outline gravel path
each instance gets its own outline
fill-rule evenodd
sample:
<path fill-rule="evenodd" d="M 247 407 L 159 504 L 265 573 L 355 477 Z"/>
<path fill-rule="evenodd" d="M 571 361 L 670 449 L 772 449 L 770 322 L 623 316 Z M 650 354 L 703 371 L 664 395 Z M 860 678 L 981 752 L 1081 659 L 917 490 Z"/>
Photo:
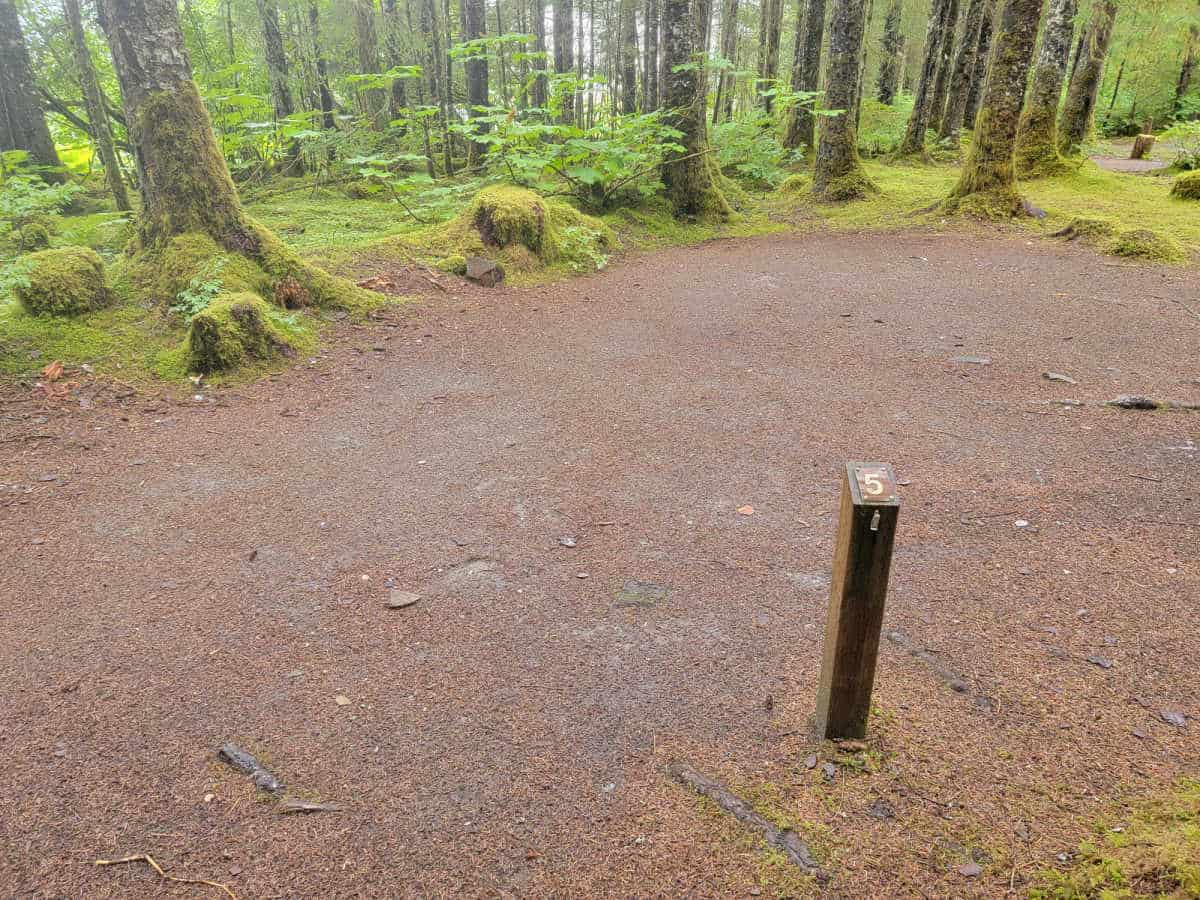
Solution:
<path fill-rule="evenodd" d="M 0 894 L 43 897 L 222 896 L 213 886 L 164 886 L 140 863 L 98 869 L 92 860 L 148 852 L 171 874 L 223 882 L 240 897 L 772 894 L 789 874 L 661 772 L 676 757 L 792 817 L 828 868 L 828 896 L 999 896 L 1079 841 L 1112 794 L 1149 792 L 1198 765 L 1195 601 L 1200 592 L 1199 414 L 1121 412 L 1093 404 L 1124 392 L 1200 400 L 1199 324 L 1172 300 L 1198 296 L 1193 270 L 1117 265 L 1084 249 L 1022 239 L 920 234 L 787 236 L 720 242 L 632 258 L 599 275 L 533 290 L 463 288 L 366 328 L 345 328 L 323 356 L 251 388 L 139 399 L 16 422 L 28 404 L 5 405 L 6 427 L 53 437 L 0 443 L 0 686 Z M 966 681 L 961 694 L 900 645 L 883 642 L 873 742 L 865 764 L 808 768 L 804 726 L 815 692 L 840 466 L 848 458 L 889 460 L 905 486 L 887 622 Z M 343 811 L 284 816 L 214 752 L 228 740 L 249 749 L 300 798 L 341 804 Z M 386 609 L 393 588 L 421 595 L 415 606 Z M 1162 721 L 1164 709 L 1188 716 L 1183 728 Z"/>

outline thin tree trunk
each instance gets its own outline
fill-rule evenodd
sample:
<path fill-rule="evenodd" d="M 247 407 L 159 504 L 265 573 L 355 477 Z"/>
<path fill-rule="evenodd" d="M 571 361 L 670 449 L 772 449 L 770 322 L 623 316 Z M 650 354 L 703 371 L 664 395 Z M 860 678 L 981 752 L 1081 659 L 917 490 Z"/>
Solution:
<path fill-rule="evenodd" d="M 636 73 L 638 52 L 637 39 L 636 0 L 619 0 L 621 24 L 621 46 L 620 50 L 621 66 L 621 113 L 630 114 L 636 112 L 637 96 Z"/>
<path fill-rule="evenodd" d="M 383 0 L 382 4 L 384 35 L 385 67 L 390 70 L 402 65 L 404 61 L 403 44 L 400 18 L 396 0 Z M 408 105 L 405 79 L 396 78 L 392 83 L 388 98 L 389 118 L 394 121 L 401 118 Z"/>
<path fill-rule="evenodd" d="M 327 64 L 321 42 L 318 7 L 314 0 L 310 4 L 308 10 L 309 24 L 315 51 L 316 69 L 322 125 L 325 130 L 333 130 L 336 126 L 334 115 L 334 101 L 329 85 Z"/>
<path fill-rule="evenodd" d="M 87 44 L 78 0 L 63 0 L 64 13 L 70 31 L 73 51 L 89 123 L 89 130 L 104 167 L 106 181 L 113 196 L 118 210 L 127 211 L 131 209 L 131 204 L 121 172 L 111 129 L 100 90 L 92 57 Z"/>
<path fill-rule="evenodd" d="M 727 121 L 731 116 L 735 76 L 733 62 L 737 49 L 737 30 L 738 0 L 724 0 L 722 11 L 720 43 L 720 55 L 729 65 L 718 74 L 716 92 L 713 106 L 712 121 L 714 125 L 718 124 L 723 114 Z"/>
<path fill-rule="evenodd" d="M 543 71 L 549 69 L 549 63 L 545 56 L 547 52 L 545 18 L 545 0 L 532 0 L 530 10 L 531 23 L 534 36 L 534 51 L 543 55 L 542 59 L 538 64 L 538 69 Z M 531 93 L 533 107 L 542 109 L 546 108 L 548 100 L 547 89 L 547 77 L 543 74 L 539 74 L 534 80 Z"/>
<path fill-rule="evenodd" d="M 454 174 L 453 148 L 449 130 L 450 106 L 448 95 L 450 88 L 443 83 L 441 32 L 439 25 L 436 0 L 421 0 L 419 25 L 425 45 L 425 61 L 424 70 L 428 80 L 429 93 L 434 104 L 438 106 L 444 166 L 447 175 Z"/>
<path fill-rule="evenodd" d="M 1114 85 L 1112 90 L 1107 108 L 1110 113 L 1113 110 L 1122 82 L 1124 74 L 1126 61 L 1127 57 L 1123 56 L 1119 65 Z"/>
<path fill-rule="evenodd" d="M 665 82 L 664 105 L 669 112 L 667 122 L 683 134 L 679 141 L 684 150 L 669 153 L 664 160 L 661 174 L 676 215 L 712 219 L 727 219 L 731 213 L 716 181 L 715 167 L 708 155 L 704 86 L 701 51 L 702 37 L 701 12 L 691 0 L 663 0 L 663 66 Z"/>
<path fill-rule="evenodd" d="M 1039 27 L 1043 0 L 1005 0 L 982 102 L 981 109 L 970 151 L 957 184 L 950 195 L 952 207 L 962 209 L 964 199 L 978 195 L 966 208 L 971 212 L 988 216 L 1016 215 L 1021 205 L 1015 186 L 1014 151 L 1020 113 Z"/>
<path fill-rule="evenodd" d="M 596 45 L 596 17 L 595 0 L 589 0 L 589 25 L 588 74 L 589 84 L 586 123 L 587 128 L 592 128 L 595 123 L 595 67 Z"/>
<path fill-rule="evenodd" d="M 854 104 L 855 130 L 859 129 L 861 121 L 861 104 L 866 74 L 866 67 L 867 59 L 866 54 L 867 46 L 865 37 L 870 32 L 873 15 L 875 0 L 867 0 L 864 29 L 864 38 L 860 56 L 859 74 Z"/>
<path fill-rule="evenodd" d="M 834 0 L 829 25 L 829 57 L 825 75 L 826 92 L 824 104 L 829 109 L 843 110 L 839 115 L 821 117 L 814 175 L 813 192 L 818 198 L 833 201 L 845 201 L 861 198 L 878 190 L 863 172 L 858 153 L 854 109 L 860 75 L 860 60 L 865 30 L 866 0 Z"/>
<path fill-rule="evenodd" d="M 804 48 L 805 3 L 801 0 L 797 5 L 794 34 L 793 59 L 790 74 L 789 88 L 794 92 L 801 92 L 804 75 Z M 782 146 L 787 149 L 794 149 L 800 145 L 802 136 L 798 127 L 796 107 L 792 106 L 787 115 L 782 142 Z"/>
<path fill-rule="evenodd" d="M 1097 96 L 1117 11 L 1115 0 L 1099 0 L 1083 36 L 1074 76 L 1071 80 L 1059 122 L 1059 148 L 1065 154 L 1076 154 L 1090 135 Z"/>
<path fill-rule="evenodd" d="M 973 70 L 963 118 L 963 128 L 973 129 L 977 117 L 981 99 L 986 80 L 992 41 L 998 0 L 986 0 L 985 8 L 975 55 Z"/>
<path fill-rule="evenodd" d="M 467 92 L 468 114 L 471 118 L 477 118 L 484 114 L 484 109 L 488 104 L 488 64 L 486 52 L 466 58 L 464 65 Z M 486 32 L 484 0 L 462 0 L 460 5 L 461 27 L 464 42 L 474 41 L 484 37 Z M 469 145 L 468 152 L 469 164 L 473 167 L 478 166 L 487 148 L 486 144 L 473 140 Z"/>
<path fill-rule="evenodd" d="M 7 126 L 0 131 L 4 143 L 0 150 L 17 149 L 26 151 L 34 164 L 54 170 L 42 173 L 43 179 L 53 182 L 65 182 L 66 176 L 48 128 L 38 94 L 17 10 L 12 0 L 0 0 L 0 92 Z"/>
<path fill-rule="evenodd" d="M 766 41 L 766 57 L 762 77 L 767 82 L 766 86 L 769 91 L 778 77 L 779 59 L 779 52 L 781 37 L 783 8 L 784 4 L 783 0 L 768 0 L 770 18 Z M 773 96 L 769 93 L 764 96 L 764 109 L 769 115 L 773 108 Z"/>
<path fill-rule="evenodd" d="M 798 80 L 793 81 L 793 90 L 814 93 L 818 87 L 825 28 L 826 10 L 826 0 L 808 0 L 805 10 L 803 30 L 803 48 Z M 783 142 L 785 147 L 793 149 L 803 144 L 811 150 L 815 145 L 815 135 L 816 119 L 809 105 L 793 107 Z M 831 105 L 827 95 L 821 102 L 827 108 L 841 108 Z"/>
<path fill-rule="evenodd" d="M 1184 56 L 1176 86 L 1172 108 L 1173 115 L 1178 116 L 1182 109 L 1183 101 L 1190 88 L 1192 78 L 1197 61 L 1197 44 L 1200 39 L 1200 31 L 1195 24 L 1189 25 Z M 1118 77 L 1118 85 L 1120 76 L 1119 72 Z"/>
<path fill-rule="evenodd" d="M 914 104 L 898 154 L 902 156 L 925 153 L 925 133 L 928 127 L 944 35 L 948 25 L 951 0 L 933 0 L 927 27 L 921 71 L 914 100 Z"/>
<path fill-rule="evenodd" d="M 497 50 L 500 85 L 500 96 L 502 105 L 508 107 L 510 98 L 508 86 L 506 57 L 503 44 L 499 44 Z M 495 0 L 496 6 L 496 33 L 499 37 L 504 34 L 502 15 L 501 0 Z"/>
<path fill-rule="evenodd" d="M 278 8 L 276 0 L 256 0 L 262 26 L 266 64 L 273 109 L 277 120 L 285 118 L 294 112 L 294 105 L 288 81 L 288 65 L 281 32 L 280 33 Z"/>
<path fill-rule="evenodd" d="M 947 26 L 943 32 L 937 72 L 927 111 L 927 127 L 937 129 L 941 124 L 944 117 L 951 73 L 953 68 L 955 40 L 960 7 L 959 0 L 950 0 L 947 18 Z"/>
<path fill-rule="evenodd" d="M 354 21 L 358 62 L 358 70 L 360 74 L 378 74 L 380 70 L 380 61 L 377 30 L 375 20 L 375 0 L 354 0 Z M 360 111 L 369 121 L 371 128 L 378 130 L 382 127 L 382 116 L 386 101 L 382 91 L 375 88 L 359 89 L 358 95 Z"/>
<path fill-rule="evenodd" d="M 887 12 L 880 46 L 881 52 L 881 60 L 876 85 L 878 101 L 886 105 L 893 105 L 905 60 L 904 50 L 905 38 L 902 30 L 903 0 L 891 0 Z"/>
<path fill-rule="evenodd" d="M 643 72 L 643 108 L 645 112 L 652 112 L 660 108 L 658 57 L 659 53 L 659 23 L 660 15 L 659 0 L 645 0 L 645 42 Z M 738 0 L 732 0 L 735 4 Z"/>
<path fill-rule="evenodd" d="M 1049 174 L 1061 164 L 1057 143 L 1057 114 L 1074 34 L 1074 21 L 1077 10 L 1076 0 L 1050 0 L 1042 41 L 1028 98 L 1020 120 L 1015 156 L 1016 169 L 1019 175 Z"/>
<path fill-rule="evenodd" d="M 967 104 L 968 94 L 987 0 L 970 0 L 966 16 L 963 33 L 954 62 L 946 105 L 938 137 L 957 146 Z M 1071 3 L 1075 0 L 1064 0 Z"/>
<path fill-rule="evenodd" d="M 574 66 L 573 53 L 574 29 L 573 0 L 552 0 L 554 16 L 553 29 L 554 59 L 554 71 L 558 74 L 569 74 L 573 72 Z M 569 125 L 574 122 L 574 90 L 563 91 L 561 99 L 562 107 L 559 120 Z"/>

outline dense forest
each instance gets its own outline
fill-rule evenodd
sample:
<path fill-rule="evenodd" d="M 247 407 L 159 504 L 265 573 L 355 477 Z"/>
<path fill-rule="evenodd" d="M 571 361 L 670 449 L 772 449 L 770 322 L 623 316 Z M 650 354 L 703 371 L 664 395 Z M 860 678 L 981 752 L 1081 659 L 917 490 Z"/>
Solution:
<path fill-rule="evenodd" d="M 872 198 L 881 190 L 862 160 L 885 160 L 894 166 L 961 165 L 936 209 L 996 219 L 1029 212 L 1017 179 L 1071 173 L 1099 139 L 1165 133 L 1174 171 L 1200 165 L 1200 86 L 1195 78 L 1200 12 L 1185 0 L 887 0 L 762 0 L 556 0 L 552 3 L 473 0 L 254 0 L 100 0 L 95 4 L 0 1 L 3 53 L 0 210 L 7 263 L 0 284 L 30 313 L 72 314 L 110 307 L 114 295 L 154 309 L 188 332 L 183 357 L 166 366 L 213 372 L 287 344 L 303 323 L 278 311 L 306 306 L 366 309 L 373 294 L 314 266 L 334 263 L 300 239 L 310 224 L 289 222 L 279 232 L 246 209 L 261 198 L 324 197 L 388 205 L 388 217 L 414 232 L 404 251 L 447 272 L 463 274 L 474 249 L 520 244 L 542 264 L 600 265 L 615 245 L 613 211 L 659 210 L 683 224 L 752 221 L 771 194 L 838 202 Z M 531 261 L 509 253 L 503 261 L 519 270 Z"/>

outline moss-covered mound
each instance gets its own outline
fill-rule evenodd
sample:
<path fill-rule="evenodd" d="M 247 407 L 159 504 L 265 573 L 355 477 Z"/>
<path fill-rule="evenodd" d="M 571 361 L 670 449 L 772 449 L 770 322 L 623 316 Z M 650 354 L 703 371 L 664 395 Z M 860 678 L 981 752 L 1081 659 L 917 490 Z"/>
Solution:
<path fill-rule="evenodd" d="M 792 174 L 785 179 L 778 187 L 779 192 L 785 194 L 797 194 L 805 192 L 811 187 L 811 180 L 808 176 L 801 174 Z"/>
<path fill-rule="evenodd" d="M 1108 253 L 1121 257 L 1161 262 L 1180 262 L 1186 260 L 1187 254 L 1181 245 L 1172 238 L 1147 229 L 1138 228 L 1120 232 L 1107 246 Z"/>
<path fill-rule="evenodd" d="M 1014 191 L 995 190 L 975 192 L 959 197 L 952 197 L 943 204 L 943 212 L 981 221 L 990 222 L 1009 220 L 1021 214 L 1023 207 L 1021 197 Z"/>
<path fill-rule="evenodd" d="M 39 250 L 47 248 L 50 243 L 50 232 L 42 223 L 31 222 L 14 231 L 12 235 L 12 239 L 19 251 L 26 252 Z"/>
<path fill-rule="evenodd" d="M 1054 237 L 1062 237 L 1068 240 L 1108 237 L 1116 233 L 1117 228 L 1116 223 L 1109 219 L 1097 217 L 1075 217 L 1063 228 L 1050 235 Z"/>
<path fill-rule="evenodd" d="M 1180 175 L 1175 181 L 1172 187 L 1171 195 L 1179 199 L 1192 200 L 1200 200 L 1200 169 Z"/>
<path fill-rule="evenodd" d="M 856 170 L 828 182 L 819 195 L 819 199 L 828 202 L 848 202 L 867 198 L 881 192 L 877 185 L 861 170 Z"/>
<path fill-rule="evenodd" d="M 190 370 L 205 373 L 230 370 L 238 367 L 248 360 L 263 360 L 282 355 L 291 355 L 293 351 L 283 334 L 270 320 L 270 308 L 260 296 L 248 291 L 220 296 L 193 318 L 187 339 L 187 359 Z"/>
<path fill-rule="evenodd" d="M 95 251 L 80 246 L 34 252 L 29 258 L 32 266 L 28 273 L 28 284 L 16 286 L 15 292 L 18 300 L 27 311 L 34 315 L 48 315 L 71 316 L 102 308 L 111 302 L 112 294 L 108 286 L 102 260 Z"/>

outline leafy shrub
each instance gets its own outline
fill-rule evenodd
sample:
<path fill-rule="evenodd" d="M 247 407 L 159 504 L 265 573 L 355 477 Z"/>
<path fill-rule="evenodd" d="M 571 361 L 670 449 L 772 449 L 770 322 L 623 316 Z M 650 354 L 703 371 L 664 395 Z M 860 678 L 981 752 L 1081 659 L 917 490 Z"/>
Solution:
<path fill-rule="evenodd" d="M 761 114 L 752 118 L 724 122 L 713 129 L 712 138 L 718 165 L 725 174 L 761 187 L 776 187 L 787 178 L 786 166 L 799 162 L 803 156 L 803 149 L 790 150 L 784 149 L 776 136 L 770 117 Z"/>
<path fill-rule="evenodd" d="M 913 105 L 913 96 L 909 94 L 897 94 L 893 105 L 886 105 L 871 97 L 863 96 L 858 136 L 859 153 L 866 157 L 879 157 L 895 153 L 901 145 Z"/>
<path fill-rule="evenodd" d="M 176 295 L 176 302 L 169 307 L 170 312 L 181 317 L 185 323 L 190 323 L 200 313 L 204 311 L 221 292 L 223 286 L 219 275 L 227 262 L 226 257 L 218 257 L 208 261 L 195 276 L 191 278 L 187 286 Z"/>
<path fill-rule="evenodd" d="M 1200 121 L 1176 122 L 1161 135 L 1164 141 L 1174 142 L 1177 148 L 1175 158 L 1172 163 L 1173 168 L 1185 171 L 1200 169 Z"/>
<path fill-rule="evenodd" d="M 0 182 L 0 231 L 13 231 L 32 223 L 48 226 L 49 217 L 66 209 L 81 188 L 72 183 L 49 184 L 38 178 L 22 160 L 23 152 L 13 151 L 4 154 L 4 165 L 0 167 Z"/>

